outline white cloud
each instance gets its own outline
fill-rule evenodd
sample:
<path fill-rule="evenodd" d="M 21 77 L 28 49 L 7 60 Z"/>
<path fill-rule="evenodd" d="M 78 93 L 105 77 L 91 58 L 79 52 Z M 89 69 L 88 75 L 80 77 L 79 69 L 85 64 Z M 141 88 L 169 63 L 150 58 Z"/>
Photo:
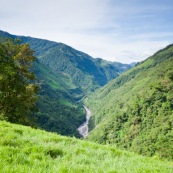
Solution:
<path fill-rule="evenodd" d="M 172 34 L 173 25 L 166 20 L 172 15 L 171 10 L 172 6 L 167 3 L 170 0 L 165 0 L 164 3 L 159 0 L 155 3 L 142 0 L 140 2 L 136 0 L 123 1 L 113 0 L 72 0 L 74 1 L 66 0 L 7 0 L 1 0 L 0 13 L 0 17 L 1 29 L 9 32 L 13 34 L 26 35 L 42 38 L 65 43 L 77 49 L 85 52 L 95 57 L 101 57 L 113 61 L 127 62 L 140 61 L 152 54 L 159 49 L 164 47 L 173 41 L 173 32 Z M 157 20 L 153 20 L 157 14 L 163 14 Z M 163 16 L 169 12 L 170 12 L 168 16 Z"/>
<path fill-rule="evenodd" d="M 154 32 L 156 33 L 151 33 L 137 34 L 132 35 L 128 37 L 129 39 L 134 40 L 138 40 L 143 39 L 147 40 L 160 39 L 162 38 L 163 39 L 166 37 L 173 37 L 173 32 Z"/>

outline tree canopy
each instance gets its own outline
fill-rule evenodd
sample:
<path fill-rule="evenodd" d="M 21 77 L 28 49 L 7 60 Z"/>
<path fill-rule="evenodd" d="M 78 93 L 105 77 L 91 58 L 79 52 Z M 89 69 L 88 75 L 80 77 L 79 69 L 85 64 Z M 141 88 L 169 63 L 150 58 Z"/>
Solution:
<path fill-rule="evenodd" d="M 19 44 L 19 41 L 8 40 L 7 42 L 0 44 L 0 119 L 4 119 L 11 122 L 16 123 L 29 124 L 29 117 L 28 115 L 32 109 L 35 105 L 37 98 L 37 93 L 38 87 L 35 83 L 36 79 L 34 74 L 32 70 L 32 66 L 35 59 L 33 55 L 34 52 L 31 50 L 28 44 Z"/>

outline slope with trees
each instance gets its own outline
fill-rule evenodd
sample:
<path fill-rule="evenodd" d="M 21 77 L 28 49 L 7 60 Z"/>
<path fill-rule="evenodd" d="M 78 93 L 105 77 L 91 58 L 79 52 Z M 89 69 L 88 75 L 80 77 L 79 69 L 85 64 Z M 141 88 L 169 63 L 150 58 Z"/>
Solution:
<path fill-rule="evenodd" d="M 78 89 L 82 90 L 82 95 L 91 91 L 93 91 L 97 88 L 104 85 L 111 80 L 117 77 L 121 73 L 131 68 L 133 65 L 123 64 L 115 62 L 114 63 L 103 60 L 99 58 L 95 59 L 88 55 L 69 46 L 64 44 L 46 40 L 29 37 L 19 36 L 12 35 L 6 32 L 0 31 L 1 39 L 8 37 L 13 38 L 17 38 L 21 39 L 23 43 L 29 43 L 31 47 L 35 52 L 35 56 L 39 59 L 39 62 L 49 68 L 58 76 L 61 74 L 67 75 L 71 80 L 73 85 Z"/>
<path fill-rule="evenodd" d="M 111 82 L 104 87 L 100 89 L 94 94 L 89 96 L 85 101 L 88 106 L 92 111 L 92 115 L 90 125 L 90 129 L 91 131 L 88 139 L 102 143 L 110 143 L 125 149 L 149 156 L 155 155 L 159 157 L 173 159 L 173 123 L 172 125 L 173 119 L 173 45 L 171 45 L 158 52 L 143 62 L 140 63 Z"/>
<path fill-rule="evenodd" d="M 7 37 L 14 39 L 19 38 L 23 44 L 29 44 L 34 51 L 34 55 L 37 57 L 34 63 L 33 70 L 38 80 L 40 86 L 38 103 L 37 101 L 38 112 L 31 115 L 37 121 L 36 125 L 46 130 L 51 131 L 57 132 L 64 135 L 73 135 L 78 136 L 78 132 L 76 130 L 79 126 L 79 125 L 85 121 L 85 113 L 82 106 L 78 101 L 82 99 L 87 93 L 91 92 L 107 83 L 109 81 L 116 77 L 125 70 L 131 68 L 131 65 L 115 63 L 108 62 L 101 59 L 95 59 L 84 53 L 76 50 L 71 47 L 64 44 L 46 40 L 29 37 L 19 36 L 12 35 L 6 32 L 0 31 L 0 42 L 4 42 Z"/>
<path fill-rule="evenodd" d="M 50 131 L 54 131 L 64 135 L 72 135 L 79 136 L 79 135 L 76 129 L 85 120 L 85 116 L 82 107 L 82 105 L 73 103 L 75 102 L 74 97 L 63 88 L 68 88 L 67 83 L 63 81 L 70 81 L 62 75 L 58 78 L 53 72 L 42 65 L 33 55 L 34 52 L 30 48 L 28 44 L 21 44 L 21 42 L 16 40 L 9 40 L 0 44 L 0 118 L 11 122 L 35 126 Z"/>

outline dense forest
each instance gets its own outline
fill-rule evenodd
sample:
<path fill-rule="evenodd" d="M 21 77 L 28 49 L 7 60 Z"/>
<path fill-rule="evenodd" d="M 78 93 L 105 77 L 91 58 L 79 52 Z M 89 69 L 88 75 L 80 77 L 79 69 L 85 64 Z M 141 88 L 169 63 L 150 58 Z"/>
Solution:
<path fill-rule="evenodd" d="M 139 63 L 133 68 L 120 76 L 102 88 L 95 92 L 95 94 L 91 95 L 85 100 L 86 104 L 90 107 L 93 114 L 90 123 L 90 129 L 91 131 L 88 139 L 104 144 L 109 143 L 125 149 L 149 156 L 155 155 L 159 157 L 173 159 L 173 117 L 173 45 L 171 45 L 158 52 L 143 62 Z"/>

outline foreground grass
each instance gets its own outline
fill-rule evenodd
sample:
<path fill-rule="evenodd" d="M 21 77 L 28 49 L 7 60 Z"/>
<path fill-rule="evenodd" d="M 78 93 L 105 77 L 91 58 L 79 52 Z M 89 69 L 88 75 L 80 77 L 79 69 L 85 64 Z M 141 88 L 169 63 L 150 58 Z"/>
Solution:
<path fill-rule="evenodd" d="M 128 152 L 119 150 L 115 148 L 109 146 L 105 146 L 89 142 L 79 140 L 72 138 L 65 137 L 39 130 L 32 129 L 24 126 L 11 124 L 0 120 L 0 172 L 5 173 L 60 173 L 74 173 L 84 173 L 82 172 L 90 173 L 94 172 L 95 173 L 151 173 L 173 173 L 173 163 L 165 161 L 160 161 L 153 158 L 149 158 L 137 155 L 133 153 Z"/>

